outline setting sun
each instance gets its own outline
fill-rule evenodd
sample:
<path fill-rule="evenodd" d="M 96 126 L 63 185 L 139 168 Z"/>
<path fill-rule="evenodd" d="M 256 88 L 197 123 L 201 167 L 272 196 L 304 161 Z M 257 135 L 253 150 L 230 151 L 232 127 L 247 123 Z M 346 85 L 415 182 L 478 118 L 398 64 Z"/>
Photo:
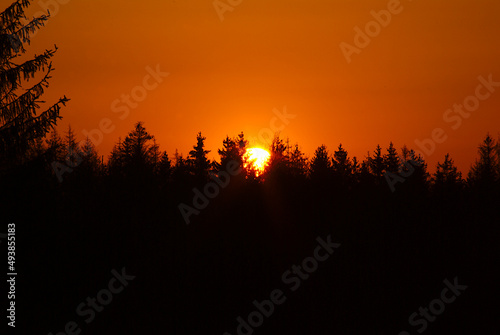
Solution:
<path fill-rule="evenodd" d="M 256 171 L 257 176 L 263 172 L 270 157 L 270 153 L 266 150 L 261 148 L 248 148 L 244 156 L 245 163 L 244 166 L 247 167 L 249 163 L 253 165 L 252 166 Z"/>

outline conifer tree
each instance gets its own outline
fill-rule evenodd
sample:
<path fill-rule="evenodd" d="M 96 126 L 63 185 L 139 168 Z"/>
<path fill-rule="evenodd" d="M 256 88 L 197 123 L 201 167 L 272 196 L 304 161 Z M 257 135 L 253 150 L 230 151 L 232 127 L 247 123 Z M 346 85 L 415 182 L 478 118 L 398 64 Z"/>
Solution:
<path fill-rule="evenodd" d="M 48 147 L 48 157 L 51 161 L 55 161 L 64 162 L 65 158 L 66 152 L 64 148 L 64 143 L 56 129 L 53 129 L 50 133 L 50 135 L 46 141 L 46 143 Z"/>
<path fill-rule="evenodd" d="M 334 176 L 337 182 L 346 185 L 348 183 L 352 173 L 352 162 L 348 157 L 348 153 L 342 146 L 342 144 L 339 144 L 338 149 L 334 152 L 334 156 L 332 158 L 332 165 Z"/>
<path fill-rule="evenodd" d="M 81 153 L 82 160 L 76 171 L 76 173 L 80 174 L 84 174 L 90 177 L 96 177 L 102 174 L 102 162 L 96 149 L 92 141 L 87 137 L 83 143 L 81 147 L 80 153 Z"/>
<path fill-rule="evenodd" d="M 151 163 L 153 167 L 154 173 L 157 174 L 159 173 L 159 170 L 162 153 L 160 150 L 159 146 L 156 142 L 156 139 L 153 137 L 152 139 L 153 143 L 151 147 Z"/>
<path fill-rule="evenodd" d="M 154 136 L 149 134 L 144 127 L 142 122 L 138 122 L 135 126 L 134 130 L 129 133 L 123 142 L 119 142 L 113 149 L 110 155 L 109 162 L 110 171 L 120 173 L 129 176 L 144 177 L 146 173 L 151 176 L 154 172 L 155 164 L 155 159 L 158 149 L 154 141 Z"/>
<path fill-rule="evenodd" d="M 226 136 L 226 137 L 223 141 L 223 147 L 222 149 L 218 149 L 218 153 L 220 157 L 220 163 L 216 163 L 216 169 L 220 171 L 224 169 L 230 161 L 235 160 L 238 158 L 238 152 L 237 147 L 235 141 L 228 136 Z"/>
<path fill-rule="evenodd" d="M 456 192 L 461 190 L 462 182 L 462 176 L 455 165 L 453 160 L 447 152 L 443 163 L 437 163 L 437 167 L 433 177 L 433 186 L 435 191 L 439 193 L 451 193 Z"/>
<path fill-rule="evenodd" d="M 122 156 L 121 154 L 122 150 L 122 141 L 120 137 L 118 139 L 118 143 L 116 143 L 113 147 L 108 159 L 108 162 L 106 166 L 108 174 L 112 176 L 118 175 L 121 173 L 121 169 L 123 165 Z"/>
<path fill-rule="evenodd" d="M 79 165 L 82 161 L 82 156 L 83 156 L 79 143 L 77 143 L 76 137 L 70 125 L 69 126 L 64 141 L 63 140 L 65 151 L 65 158 L 66 164 L 70 167 L 75 167 Z"/>
<path fill-rule="evenodd" d="M 229 162 L 234 161 L 238 163 L 240 167 L 243 166 L 243 157 L 248 146 L 248 142 L 245 137 L 242 131 L 239 135 L 234 138 L 230 138 L 227 135 L 223 142 L 223 148 L 218 150 L 218 153 L 220 157 L 220 164 L 218 163 L 215 164 L 216 170 L 221 171 L 226 169 Z"/>
<path fill-rule="evenodd" d="M 248 147 L 249 142 L 248 139 L 247 141 L 243 132 L 239 132 L 241 133 L 235 138 L 235 142 L 237 146 L 238 152 L 239 161 L 242 165 L 243 154 L 244 155 Z"/>
<path fill-rule="evenodd" d="M 404 185 L 411 192 L 415 195 L 420 195 L 424 192 L 428 190 L 429 184 L 429 180 L 430 176 L 427 170 L 427 164 L 422 156 L 416 154 L 416 152 L 412 149 L 408 152 L 409 158 L 409 162 L 406 164 L 411 164 L 411 170 L 405 180 Z"/>
<path fill-rule="evenodd" d="M 211 151 L 203 149 L 205 148 L 204 142 L 207 138 L 202 136 L 201 132 L 199 132 L 196 137 L 197 143 L 189 153 L 189 158 L 188 160 L 189 164 L 193 170 L 194 174 L 199 182 L 207 181 L 211 164 L 210 160 L 207 158 L 207 154 Z"/>
<path fill-rule="evenodd" d="M 311 161 L 310 168 L 310 178 L 313 180 L 322 181 L 320 180 L 327 181 L 330 177 L 332 167 L 330 158 L 329 157 L 328 151 L 325 145 L 322 145 L 317 148 Z"/>
<path fill-rule="evenodd" d="M 176 148 L 174 155 L 174 165 L 172 169 L 172 181 L 178 185 L 184 185 L 193 178 L 188 163 L 188 161 L 183 157 L 182 152 L 180 155 Z"/>
<path fill-rule="evenodd" d="M 368 160 L 363 160 L 360 165 L 359 169 L 359 173 L 355 174 L 357 180 L 359 184 L 365 186 L 363 187 L 371 186 L 373 183 L 373 177 L 370 172 L 370 169 Z"/>
<path fill-rule="evenodd" d="M 478 149 L 479 158 L 472 167 L 468 175 L 468 181 L 471 186 L 478 187 L 484 189 L 491 189 L 499 180 L 499 160 L 497 148 L 497 144 L 493 138 L 488 134 Z"/>
<path fill-rule="evenodd" d="M 26 19 L 25 10 L 30 4 L 30 0 L 19 0 L 14 2 L 0 14 L 0 163 L 11 165 L 21 163 L 31 145 L 35 143 L 36 139 L 44 137 L 60 118 L 60 108 L 69 100 L 65 97 L 61 98 L 47 108 L 42 109 L 39 104 L 44 102 L 40 99 L 49 85 L 52 69 L 51 59 L 57 50 L 56 46 L 26 61 L 19 62 L 19 58 L 28 51 L 24 48 L 30 43 L 30 36 L 43 26 L 49 15 L 44 15 L 37 17 L 26 23 L 21 22 Z M 43 77 L 35 83 L 30 83 L 38 73 L 43 73 Z"/>
<path fill-rule="evenodd" d="M 172 170 L 172 164 L 166 151 L 164 151 L 161 156 L 159 164 L 158 173 L 160 177 L 163 181 L 167 181 L 170 177 Z"/>
<path fill-rule="evenodd" d="M 280 138 L 277 133 L 274 137 L 270 146 L 270 156 L 267 169 L 270 174 L 273 174 L 279 171 L 281 173 L 285 173 L 288 166 L 289 157 L 288 156 L 288 145 Z"/>
<path fill-rule="evenodd" d="M 307 165 L 307 158 L 306 158 L 304 153 L 299 149 L 299 145 L 295 144 L 293 151 L 291 151 L 289 161 L 289 167 L 291 175 L 295 177 L 305 177 L 307 173 L 308 166 Z"/>
<path fill-rule="evenodd" d="M 369 159 L 368 160 L 371 172 L 377 179 L 381 179 L 383 177 L 384 171 L 384 161 L 381 148 L 380 145 L 377 145 L 373 157 L 369 157 Z"/>
<path fill-rule="evenodd" d="M 383 157 L 385 171 L 393 173 L 398 173 L 400 166 L 400 161 L 398 157 L 397 151 L 394 146 L 392 142 L 390 142 L 389 147 L 387 148 L 387 152 Z"/>

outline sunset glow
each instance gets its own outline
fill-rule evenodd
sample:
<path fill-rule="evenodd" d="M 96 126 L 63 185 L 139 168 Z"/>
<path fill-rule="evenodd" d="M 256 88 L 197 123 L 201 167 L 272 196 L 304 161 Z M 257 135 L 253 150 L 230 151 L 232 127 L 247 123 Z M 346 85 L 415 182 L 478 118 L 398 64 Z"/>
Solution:
<path fill-rule="evenodd" d="M 2 223 L 0 242 L 7 252 L 7 326 L 21 334 L 145 334 L 157 332 L 195 334 L 391 334 L 438 333 L 461 334 L 490 333 L 498 327 L 491 301 L 497 284 L 490 276 L 499 255 L 500 206 L 500 1 L 344 0 L 321 1 L 213 0 L 0 0 L 0 198 Z"/>
<path fill-rule="evenodd" d="M 207 138 L 206 145 L 213 160 L 225 134 L 232 136 L 240 131 L 257 136 L 262 128 L 272 129 L 270 122 L 285 136 L 298 143 L 310 157 L 321 143 L 333 149 L 341 142 L 351 155 L 362 159 L 379 144 L 384 148 L 392 141 L 398 149 L 405 145 L 419 150 L 418 144 L 431 137 L 435 128 L 444 129 L 448 138 L 425 157 L 430 169 L 449 152 L 465 174 L 475 158 L 477 146 L 488 130 L 495 136 L 499 122 L 500 93 L 497 89 L 457 130 L 442 119 L 445 112 L 475 92 L 479 75 L 500 82 L 500 45 L 493 42 L 500 31 L 500 1 L 460 1 L 453 5 L 446 2 L 404 1 L 387 26 L 382 27 L 379 35 L 364 41 L 354 29 L 358 27 L 364 33 L 366 25 L 375 20 L 371 13 L 387 10 L 388 1 L 371 0 L 362 2 L 337 1 L 301 2 L 245 1 L 225 12 L 222 22 L 211 1 L 89 1 L 67 1 L 55 11 L 51 7 L 52 20 L 33 39 L 30 51 L 37 53 L 54 44 L 59 48 L 47 101 L 52 101 L 64 93 L 71 99 L 70 108 L 57 127 L 62 133 L 70 124 L 80 139 L 94 138 L 105 161 L 118 137 L 124 137 L 137 121 L 142 121 L 167 153 L 188 153 L 193 144 L 194 134 L 201 130 Z M 273 111 L 284 107 L 296 117 L 285 124 Z M 34 1 L 28 16 L 47 10 Z M 348 63 L 342 48 L 347 44 L 359 52 L 350 54 Z M 110 119 L 106 132 L 100 130 L 101 119 Z M 150 75 L 158 68 L 165 77 Z M 93 24 L 85 27 L 84 20 L 90 20 Z"/>
<path fill-rule="evenodd" d="M 260 148 L 248 148 L 244 156 L 245 164 L 244 162 L 244 167 L 247 167 L 250 163 L 256 171 L 256 175 L 260 175 L 265 169 L 270 157 L 270 153 L 264 149 Z"/>

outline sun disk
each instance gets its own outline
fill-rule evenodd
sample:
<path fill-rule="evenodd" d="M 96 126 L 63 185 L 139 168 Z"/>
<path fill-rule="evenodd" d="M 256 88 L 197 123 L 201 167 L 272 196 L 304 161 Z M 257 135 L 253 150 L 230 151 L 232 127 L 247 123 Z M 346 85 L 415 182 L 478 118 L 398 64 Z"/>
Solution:
<path fill-rule="evenodd" d="M 247 167 L 249 163 L 256 171 L 257 176 L 263 172 L 270 157 L 270 153 L 266 150 L 261 148 L 250 148 L 246 150 L 244 157 L 245 162 L 243 167 Z"/>

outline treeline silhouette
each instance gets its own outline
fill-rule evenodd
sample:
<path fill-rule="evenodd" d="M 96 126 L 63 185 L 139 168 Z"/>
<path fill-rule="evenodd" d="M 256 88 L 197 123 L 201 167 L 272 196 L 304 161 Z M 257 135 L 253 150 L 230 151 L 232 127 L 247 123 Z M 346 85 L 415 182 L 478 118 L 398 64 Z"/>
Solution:
<path fill-rule="evenodd" d="M 218 150 L 219 160 L 210 161 L 201 132 L 196 135 L 196 143 L 186 157 L 176 151 L 171 159 L 166 151 L 161 151 L 155 137 L 146 130 L 142 122 L 138 122 L 124 140 L 119 139 L 106 161 L 97 151 L 91 140 L 87 138 L 79 142 L 70 126 L 62 137 L 55 129 L 45 138 L 37 138 L 22 155 L 13 160 L 2 159 L 1 176 L 24 175 L 37 175 L 38 181 L 43 178 L 53 192 L 73 192 L 80 193 L 86 189 L 125 188 L 134 191 L 172 191 L 176 194 L 188 192 L 194 187 L 202 188 L 226 169 L 230 161 L 242 169 L 236 178 L 238 184 L 266 183 L 304 192 L 308 190 L 320 196 L 337 196 L 343 199 L 352 196 L 387 197 L 400 198 L 410 197 L 418 202 L 428 198 L 444 200 L 454 197 L 471 196 L 485 200 L 499 196 L 500 170 L 500 144 L 488 134 L 478 148 L 478 157 L 464 179 L 448 153 L 436 167 L 435 172 L 431 174 L 423 157 L 404 145 L 399 154 L 392 141 L 384 151 L 378 144 L 373 153 L 361 160 L 356 157 L 349 157 L 347 150 L 340 144 L 331 154 L 325 145 L 319 146 L 309 160 L 301 150 L 298 144 L 292 145 L 276 134 L 268 149 L 271 155 L 264 172 L 257 173 L 250 162 L 245 162 L 245 153 L 249 145 L 243 132 L 232 138 L 228 136 L 222 141 L 222 148 Z"/>
<path fill-rule="evenodd" d="M 61 136 L 54 130 L 45 140 L 37 140 L 18 164 L 3 164 L 0 182 L 4 218 L 20 225 L 22 257 L 19 262 L 24 264 L 22 303 L 37 306 L 26 315 L 35 322 L 25 326 L 40 332 L 60 331 L 67 321 L 76 319 L 87 334 L 117 332 L 131 334 L 167 329 L 177 333 L 236 333 L 238 315 L 244 318 L 253 310 L 252 301 L 268 299 L 271 291 L 279 287 L 286 293 L 287 301 L 256 330 L 255 334 L 290 333 L 385 334 L 418 329 L 408 324 L 408 316 L 438 296 L 444 280 L 456 277 L 470 288 L 434 322 L 429 322 L 429 333 L 492 329 L 489 305 L 492 301 L 493 277 L 487 275 L 495 266 L 498 254 L 499 176 L 498 143 L 488 135 L 479 146 L 478 158 L 464 179 L 448 154 L 431 175 L 425 161 L 409 148 L 403 148 L 399 154 L 391 143 L 385 151 L 378 145 L 372 154 L 361 161 L 351 157 L 341 144 L 332 154 L 322 144 L 308 160 L 298 147 L 276 136 L 269 147 L 271 158 L 264 173 L 259 174 L 244 162 L 244 153 L 248 144 L 243 133 L 223 139 L 218 161 L 211 161 L 201 132 L 187 157 L 176 152 L 171 159 L 139 121 L 126 138 L 117 142 L 106 162 L 87 138 L 80 145 L 71 127 Z M 74 313 L 78 304 L 105 287 L 111 270 L 123 267 L 138 278 L 88 326 Z M 312 254 L 317 238 L 329 236 L 342 247 L 303 283 L 297 292 L 286 291 L 280 277 L 288 269 Z M 215 197 L 207 197 L 209 204 L 190 216 L 189 226 L 179 208 L 180 203 L 193 207 L 194 188 L 203 193 L 206 185 L 218 178 L 232 161 L 243 168 Z M 406 177 L 392 191 L 388 183 L 389 174 Z"/>

